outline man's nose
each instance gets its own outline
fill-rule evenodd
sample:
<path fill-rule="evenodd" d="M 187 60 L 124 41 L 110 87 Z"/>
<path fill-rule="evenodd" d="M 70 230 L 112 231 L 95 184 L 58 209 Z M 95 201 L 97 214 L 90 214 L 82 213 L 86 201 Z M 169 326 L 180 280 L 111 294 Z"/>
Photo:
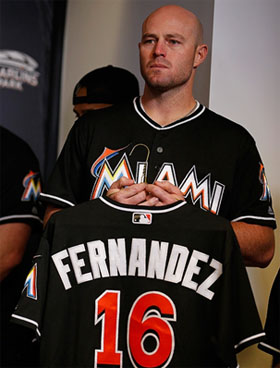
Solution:
<path fill-rule="evenodd" d="M 154 50 L 154 55 L 158 57 L 159 56 L 166 56 L 166 46 L 164 42 L 165 41 L 158 40 L 155 45 Z"/>

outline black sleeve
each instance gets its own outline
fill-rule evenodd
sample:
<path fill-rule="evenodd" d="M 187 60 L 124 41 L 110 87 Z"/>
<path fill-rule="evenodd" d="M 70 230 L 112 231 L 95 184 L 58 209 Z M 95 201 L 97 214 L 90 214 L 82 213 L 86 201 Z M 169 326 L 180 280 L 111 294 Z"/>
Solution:
<path fill-rule="evenodd" d="M 33 226 L 41 226 L 43 214 L 43 207 L 38 200 L 42 185 L 39 163 L 35 155 L 27 143 L 22 140 L 18 137 L 1 127 L 1 148 L 0 152 L 1 158 L 1 170 L 0 191 L 1 195 L 0 216 L 0 224 L 15 222 L 23 222 L 28 223 Z"/>
<path fill-rule="evenodd" d="M 255 142 L 252 137 L 248 134 L 245 141 L 240 148 L 240 155 L 236 170 L 233 198 L 232 216 L 231 221 L 240 221 L 253 224 L 257 224 L 274 228 L 276 228 L 276 222 L 272 206 L 272 201 L 264 166 L 256 146 Z"/>
<path fill-rule="evenodd" d="M 44 202 L 60 207 L 66 207 L 73 206 L 89 198 L 84 198 L 85 192 L 83 189 L 85 184 L 86 168 L 86 160 L 89 143 L 93 136 L 93 121 L 91 128 L 83 117 L 77 121 L 76 121 L 69 134 L 62 150 L 60 154 L 50 177 L 46 184 L 44 192 L 40 194 L 40 199 Z"/>

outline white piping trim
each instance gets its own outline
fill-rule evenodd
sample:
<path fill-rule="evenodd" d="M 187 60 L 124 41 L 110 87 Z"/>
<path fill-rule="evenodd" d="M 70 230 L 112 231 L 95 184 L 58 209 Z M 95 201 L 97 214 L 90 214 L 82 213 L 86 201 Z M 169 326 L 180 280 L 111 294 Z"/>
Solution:
<path fill-rule="evenodd" d="M 39 330 L 39 326 L 37 322 L 33 320 L 29 319 L 25 317 L 20 316 L 16 314 L 12 314 L 11 316 L 16 319 L 24 321 L 35 326 L 36 327 L 36 331 L 39 336 L 41 336 L 41 334 Z"/>
<path fill-rule="evenodd" d="M 122 207 L 121 205 L 116 205 L 109 202 L 103 197 L 99 197 L 99 199 L 107 205 L 116 209 L 119 210 L 127 212 L 147 213 L 155 213 L 153 214 L 160 213 L 167 213 L 176 210 L 184 205 L 188 204 L 187 203 L 183 201 L 178 204 L 173 206 L 173 207 L 165 209 L 144 209 L 139 206 L 131 208 Z"/>
<path fill-rule="evenodd" d="M 53 195 L 47 194 L 41 192 L 40 195 L 40 196 L 48 198 L 54 199 L 67 204 L 71 206 L 75 206 L 76 205 L 71 202 L 63 199 L 59 197 Z"/>
<path fill-rule="evenodd" d="M 280 353 L 280 350 L 272 346 L 262 342 L 261 341 L 259 345 L 261 345 L 269 349 L 278 353 Z"/>
<path fill-rule="evenodd" d="M 26 214 L 22 214 L 24 215 L 14 215 L 2 217 L 0 218 L 0 222 L 2 221 L 14 219 L 28 218 L 37 220 L 42 223 L 44 222 L 38 217 L 38 216 Z"/>
<path fill-rule="evenodd" d="M 196 115 L 192 117 L 186 119 L 177 123 L 178 124 L 173 124 L 173 123 L 169 125 L 161 127 L 158 127 L 153 124 L 147 119 L 143 116 L 141 112 L 138 108 L 136 104 L 136 99 L 138 98 L 135 98 L 133 102 L 136 112 L 140 115 L 142 119 L 148 123 L 149 125 L 155 129 L 160 130 L 168 130 L 176 127 L 186 123 L 200 116 L 205 110 L 205 106 L 202 106 L 202 110 Z M 197 106 L 195 110 L 196 111 L 200 105 L 201 104 L 197 101 L 196 100 Z M 140 98 L 140 104 L 143 110 L 144 111 L 145 111 L 143 107 Z"/>
<path fill-rule="evenodd" d="M 264 333 L 266 332 L 262 332 L 262 333 L 257 334 L 249 337 L 242 340 L 237 344 L 233 347 L 236 349 L 241 345 L 245 343 L 258 338 L 259 337 L 267 335 Z"/>
<path fill-rule="evenodd" d="M 251 219 L 255 219 L 269 221 L 276 221 L 276 219 L 272 217 L 271 218 L 256 216 L 251 216 L 247 215 L 249 216 L 241 216 L 230 221 L 232 222 L 236 222 L 242 219 L 248 218 Z"/>

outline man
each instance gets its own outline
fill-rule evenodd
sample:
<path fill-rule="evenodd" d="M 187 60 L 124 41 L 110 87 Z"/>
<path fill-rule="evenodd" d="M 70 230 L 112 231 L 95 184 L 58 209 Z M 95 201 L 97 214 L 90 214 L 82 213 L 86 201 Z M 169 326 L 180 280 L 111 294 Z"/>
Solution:
<path fill-rule="evenodd" d="M 88 73 L 82 77 L 75 87 L 73 94 L 73 110 L 77 117 L 81 117 L 86 111 L 95 110 L 108 107 L 116 103 L 119 103 L 127 100 L 131 100 L 135 97 L 139 95 L 139 84 L 137 78 L 132 73 L 125 69 L 110 65 L 96 69 Z"/>
<path fill-rule="evenodd" d="M 10 317 L 19 298 L 24 284 L 25 277 L 31 266 L 32 257 L 39 243 L 42 229 L 43 208 L 37 201 L 41 187 L 41 180 L 38 160 L 27 143 L 3 127 L 0 127 L 0 146 L 1 170 L 0 191 L 1 195 L 0 216 L 0 261 L 1 323 L 1 350 L 1 366 L 29 366 L 36 364 L 33 347 L 26 339 L 26 331 L 18 330 L 10 321 Z"/>
<path fill-rule="evenodd" d="M 95 199 L 107 190 L 107 196 L 116 201 L 125 204 L 158 206 L 172 203 L 178 200 L 185 200 L 199 206 L 204 210 L 220 215 L 231 221 L 246 265 L 264 267 L 268 265 L 274 255 L 274 237 L 273 230 L 276 226 L 263 165 L 253 139 L 244 128 L 208 110 L 193 98 L 193 86 L 196 69 L 207 57 L 207 47 L 202 40 L 202 27 L 196 16 L 185 9 L 175 5 L 168 5 L 155 10 L 143 23 L 142 39 L 139 45 L 140 55 L 141 71 L 146 83 L 142 98 L 135 99 L 133 105 L 111 107 L 101 112 L 97 112 L 77 122 L 71 131 L 48 184 L 46 192 L 41 194 L 41 199 L 49 203 L 45 218 L 45 223 L 52 213 L 63 207 L 71 206 L 89 199 Z"/>

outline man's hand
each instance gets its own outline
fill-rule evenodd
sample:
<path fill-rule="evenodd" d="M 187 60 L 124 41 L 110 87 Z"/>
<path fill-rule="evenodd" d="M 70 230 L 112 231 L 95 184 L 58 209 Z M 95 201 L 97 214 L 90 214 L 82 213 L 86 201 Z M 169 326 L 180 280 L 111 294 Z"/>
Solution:
<path fill-rule="evenodd" d="M 180 190 L 179 188 L 167 181 L 163 181 L 161 182 L 156 182 L 153 184 L 147 184 L 146 189 L 146 191 L 148 194 L 147 198 L 145 202 L 141 203 L 141 205 L 150 205 L 149 202 L 152 199 L 157 199 L 157 202 L 153 205 L 160 206 L 171 204 L 177 201 L 185 201 L 184 195 L 183 194 Z"/>
<path fill-rule="evenodd" d="M 145 183 L 135 184 L 133 180 L 123 177 L 122 178 L 114 182 L 111 186 L 107 193 L 107 197 L 111 198 L 117 202 L 125 204 L 138 205 L 146 201 L 147 194 L 146 189 L 147 184 Z M 149 205 L 154 205 L 157 200 L 156 198 L 150 198 Z"/>

